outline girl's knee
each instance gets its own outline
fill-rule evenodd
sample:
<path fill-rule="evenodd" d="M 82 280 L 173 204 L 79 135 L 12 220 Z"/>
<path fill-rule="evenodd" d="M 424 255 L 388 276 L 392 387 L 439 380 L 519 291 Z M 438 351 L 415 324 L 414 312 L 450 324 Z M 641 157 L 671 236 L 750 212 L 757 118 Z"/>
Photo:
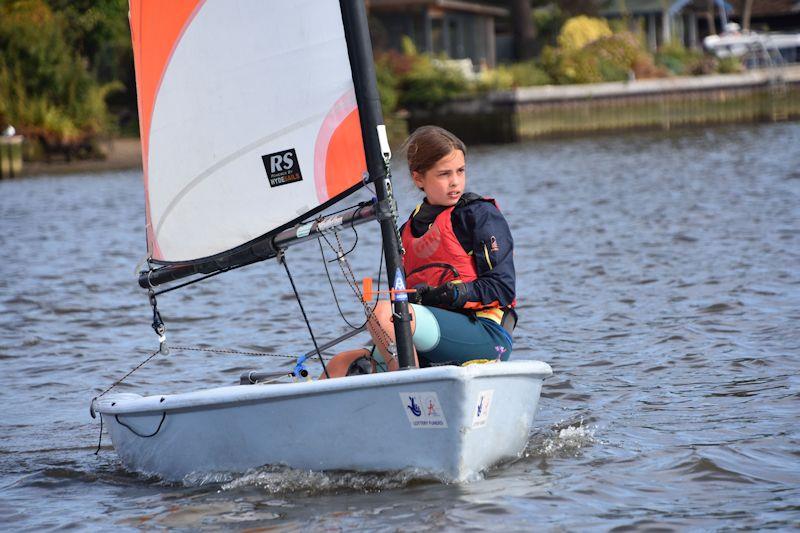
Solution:
<path fill-rule="evenodd" d="M 379 300 L 373 311 L 372 310 L 371 318 L 368 323 L 371 331 L 375 331 L 379 326 L 388 332 L 393 336 L 394 332 L 393 318 L 394 310 L 391 302 L 387 300 Z M 409 312 L 411 316 L 411 328 L 413 334 L 415 327 L 414 316 L 415 316 L 413 308 L 409 304 Z"/>

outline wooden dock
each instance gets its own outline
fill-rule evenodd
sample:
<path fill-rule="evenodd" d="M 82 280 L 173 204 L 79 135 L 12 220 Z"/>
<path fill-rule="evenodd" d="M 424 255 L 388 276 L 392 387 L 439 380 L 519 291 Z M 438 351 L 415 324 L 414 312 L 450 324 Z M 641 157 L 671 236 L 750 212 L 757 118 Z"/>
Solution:
<path fill-rule="evenodd" d="M 23 140 L 23 136 L 19 135 L 0 135 L 0 179 L 17 177 L 21 175 L 23 170 L 23 159 L 22 154 Z"/>

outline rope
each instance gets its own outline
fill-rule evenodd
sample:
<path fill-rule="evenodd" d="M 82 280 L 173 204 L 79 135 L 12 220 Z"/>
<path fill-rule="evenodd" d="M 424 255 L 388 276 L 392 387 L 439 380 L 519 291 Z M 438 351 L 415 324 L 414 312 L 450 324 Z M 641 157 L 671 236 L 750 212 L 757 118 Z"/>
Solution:
<path fill-rule="evenodd" d="M 327 261 L 325 257 L 321 239 L 318 239 L 322 261 L 332 294 L 338 311 L 340 316 L 347 326 L 353 329 L 358 329 L 366 324 L 366 322 L 360 326 L 355 326 L 346 318 L 342 309 L 335 289 L 333 285 L 332 279 L 327 265 Z"/>
<path fill-rule="evenodd" d="M 328 371 L 314 335 L 313 330 L 308 319 L 292 276 L 288 267 L 284 254 L 279 254 L 279 261 L 283 264 L 292 287 L 303 317 L 311 337 L 318 357 L 322 365 L 324 374 L 325 374 L 326 378 L 330 378 Z"/>
<path fill-rule="evenodd" d="M 94 455 L 99 455 L 99 454 L 101 447 L 102 438 L 103 422 L 103 418 L 102 413 L 99 413 L 100 419 L 100 430 L 97 448 L 95 452 L 94 451 Z"/>
<path fill-rule="evenodd" d="M 344 250 L 338 232 L 334 232 L 338 247 L 334 247 L 333 245 L 323 233 L 321 236 L 333 251 L 338 253 L 338 261 L 340 269 L 346 281 L 355 295 L 358 301 L 362 303 L 366 319 L 365 324 L 372 320 L 372 323 L 378 327 L 375 330 L 375 334 L 384 345 L 388 348 L 392 343 L 391 337 L 379 322 L 374 314 L 374 307 L 370 307 L 368 303 L 363 301 L 363 295 L 349 262 L 344 255 Z M 381 256 L 381 265 L 383 262 L 383 250 Z M 382 270 L 379 265 L 379 277 Z M 380 286 L 380 276 L 379 278 L 378 289 Z M 389 354 L 394 358 L 396 356 Z"/>
<path fill-rule="evenodd" d="M 115 387 L 121 383 L 132 374 L 140 368 L 146 364 L 157 355 L 162 352 L 159 351 L 161 350 L 157 350 L 149 356 L 138 365 L 130 371 L 124 376 L 118 380 L 105 390 L 99 395 L 94 398 L 93 397 L 93 401 L 98 399 L 103 396 Z"/>
<path fill-rule="evenodd" d="M 288 358 L 295 359 L 294 355 L 261 352 L 245 351 L 240 351 L 229 349 L 223 349 L 207 348 L 196 346 L 172 346 L 171 350 L 197 351 L 233 355 L 262 356 Z"/>
<path fill-rule="evenodd" d="M 166 411 L 163 411 L 161 419 L 155 431 L 149 435 L 145 435 L 141 434 L 134 429 L 130 426 L 120 420 L 118 415 L 115 415 L 115 418 L 118 423 L 130 431 L 137 436 L 143 438 L 149 438 L 155 436 L 160 430 L 162 426 L 166 416 Z"/>
<path fill-rule="evenodd" d="M 370 308 L 369 314 L 365 312 L 366 317 L 365 322 L 358 326 L 353 325 L 346 317 L 342 309 L 335 289 L 332 280 L 327 264 L 329 262 L 338 261 L 339 258 L 329 261 L 325 258 L 325 254 L 322 245 L 322 240 L 318 238 L 318 243 L 320 247 L 320 251 L 324 268 L 335 303 L 341 318 L 350 329 L 360 329 L 367 325 L 369 320 L 369 316 L 373 314 L 376 304 Z M 377 290 L 380 290 L 382 272 L 383 258 L 383 249 L 381 248 L 378 270 Z M 354 289 L 349 279 L 345 275 L 345 280 L 359 299 L 361 299 L 358 292 Z M 342 260 L 346 262 L 344 255 L 341 255 Z M 326 238 L 326 243 L 333 248 Z"/>
<path fill-rule="evenodd" d="M 93 407 L 96 400 L 103 396 L 126 379 L 140 368 L 146 364 L 162 351 L 159 349 L 154 352 L 130 371 L 124 376 L 118 380 L 106 389 L 99 395 L 93 398 L 91 403 L 92 407 L 92 413 L 94 412 Z M 100 413 L 100 430 L 97 449 L 94 454 L 98 455 L 101 448 L 102 436 L 103 422 L 102 413 Z"/>

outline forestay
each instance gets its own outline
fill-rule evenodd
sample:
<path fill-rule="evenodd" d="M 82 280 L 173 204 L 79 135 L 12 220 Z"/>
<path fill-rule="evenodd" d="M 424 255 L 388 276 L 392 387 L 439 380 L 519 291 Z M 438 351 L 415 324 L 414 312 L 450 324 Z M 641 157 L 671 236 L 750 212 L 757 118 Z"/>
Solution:
<path fill-rule="evenodd" d="M 136 68 L 146 196 L 148 253 L 157 263 L 194 262 L 226 253 L 286 227 L 357 189 L 367 168 L 339 1 L 266 2 L 261 0 L 185 0 L 179 1 L 131 0 L 130 13 Z"/>

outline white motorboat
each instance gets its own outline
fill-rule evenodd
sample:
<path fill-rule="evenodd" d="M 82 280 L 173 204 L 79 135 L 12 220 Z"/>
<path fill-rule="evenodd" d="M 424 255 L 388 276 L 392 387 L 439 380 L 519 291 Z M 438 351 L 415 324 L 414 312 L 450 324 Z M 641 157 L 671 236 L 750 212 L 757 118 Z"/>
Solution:
<path fill-rule="evenodd" d="M 760 33 L 753 31 L 741 31 L 737 23 L 728 23 L 723 34 L 715 35 L 710 35 L 704 38 L 703 43 L 705 48 L 720 58 L 734 57 L 743 59 L 755 66 L 770 66 L 783 64 L 788 56 L 796 61 L 797 53 L 800 48 L 800 33 Z"/>

